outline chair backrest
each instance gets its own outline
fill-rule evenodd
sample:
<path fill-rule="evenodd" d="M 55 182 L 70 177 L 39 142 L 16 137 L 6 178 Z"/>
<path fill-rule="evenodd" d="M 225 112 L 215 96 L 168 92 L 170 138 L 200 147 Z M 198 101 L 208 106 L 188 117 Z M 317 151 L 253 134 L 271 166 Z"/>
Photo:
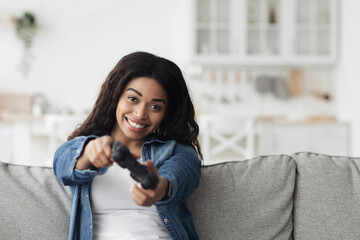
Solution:
<path fill-rule="evenodd" d="M 211 164 L 220 162 L 253 158 L 255 154 L 255 118 L 246 116 L 212 115 L 200 115 L 198 119 L 200 130 L 200 142 L 202 149 L 204 161 L 204 164 Z"/>

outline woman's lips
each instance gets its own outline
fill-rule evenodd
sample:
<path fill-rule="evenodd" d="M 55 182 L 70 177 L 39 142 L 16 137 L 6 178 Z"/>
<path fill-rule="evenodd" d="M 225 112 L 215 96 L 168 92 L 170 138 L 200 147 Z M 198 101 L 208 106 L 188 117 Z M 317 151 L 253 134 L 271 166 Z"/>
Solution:
<path fill-rule="evenodd" d="M 148 126 L 145 124 L 140 124 L 133 121 L 127 118 L 126 119 L 129 125 L 133 128 L 138 129 L 136 130 L 141 130 L 145 128 L 146 127 Z"/>

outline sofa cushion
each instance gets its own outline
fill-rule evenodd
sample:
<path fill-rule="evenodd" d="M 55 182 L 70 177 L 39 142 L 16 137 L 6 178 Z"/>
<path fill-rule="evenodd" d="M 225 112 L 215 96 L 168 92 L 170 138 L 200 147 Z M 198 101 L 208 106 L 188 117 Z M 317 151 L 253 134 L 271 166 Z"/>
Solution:
<path fill-rule="evenodd" d="M 190 198 L 188 203 L 194 218 L 194 223 L 200 239 L 292 239 L 292 226 L 293 194 L 295 182 L 295 175 L 296 169 L 294 160 L 291 157 L 283 155 L 275 156 L 262 156 L 251 160 L 222 163 L 210 166 L 206 166 L 202 168 L 200 183 L 199 187 Z"/>
<path fill-rule="evenodd" d="M 313 239 L 322 240 L 337 239 L 356 240 L 360 239 L 360 158 L 339 157 L 313 153 L 298 153 L 292 155 L 297 164 L 297 173 L 296 188 L 294 198 L 294 239 Z"/>
<path fill-rule="evenodd" d="M 0 239 L 42 239 L 46 240 L 53 239 L 67 239 L 70 219 L 71 199 L 71 195 L 69 189 L 64 187 L 59 183 L 54 174 L 52 168 L 46 167 L 34 167 L 15 165 L 0 162 L 0 201 L 1 205 L 0 212 L 0 220 L 1 224 L 0 231 Z"/>

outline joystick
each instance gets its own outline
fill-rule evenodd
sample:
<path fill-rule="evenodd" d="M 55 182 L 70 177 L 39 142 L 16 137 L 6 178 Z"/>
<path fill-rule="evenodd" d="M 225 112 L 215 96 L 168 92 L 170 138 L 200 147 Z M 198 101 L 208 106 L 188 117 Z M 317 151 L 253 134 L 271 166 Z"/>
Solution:
<path fill-rule="evenodd" d="M 139 182 L 144 189 L 155 189 L 159 181 L 156 175 L 147 168 L 139 163 L 135 158 L 129 151 L 127 147 L 119 142 L 114 141 L 112 145 L 112 157 L 119 166 L 123 168 L 127 168 L 130 172 L 130 176 L 136 181 Z"/>

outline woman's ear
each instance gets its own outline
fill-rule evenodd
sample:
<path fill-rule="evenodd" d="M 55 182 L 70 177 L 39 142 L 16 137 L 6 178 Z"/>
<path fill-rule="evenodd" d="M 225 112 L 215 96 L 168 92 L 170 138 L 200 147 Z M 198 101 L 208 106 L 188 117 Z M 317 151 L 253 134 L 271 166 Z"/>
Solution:
<path fill-rule="evenodd" d="M 167 113 L 166 113 L 160 124 L 157 129 L 154 130 L 153 133 L 158 134 L 159 134 L 161 129 L 163 129 L 164 124 L 166 124 L 167 117 Z"/>

